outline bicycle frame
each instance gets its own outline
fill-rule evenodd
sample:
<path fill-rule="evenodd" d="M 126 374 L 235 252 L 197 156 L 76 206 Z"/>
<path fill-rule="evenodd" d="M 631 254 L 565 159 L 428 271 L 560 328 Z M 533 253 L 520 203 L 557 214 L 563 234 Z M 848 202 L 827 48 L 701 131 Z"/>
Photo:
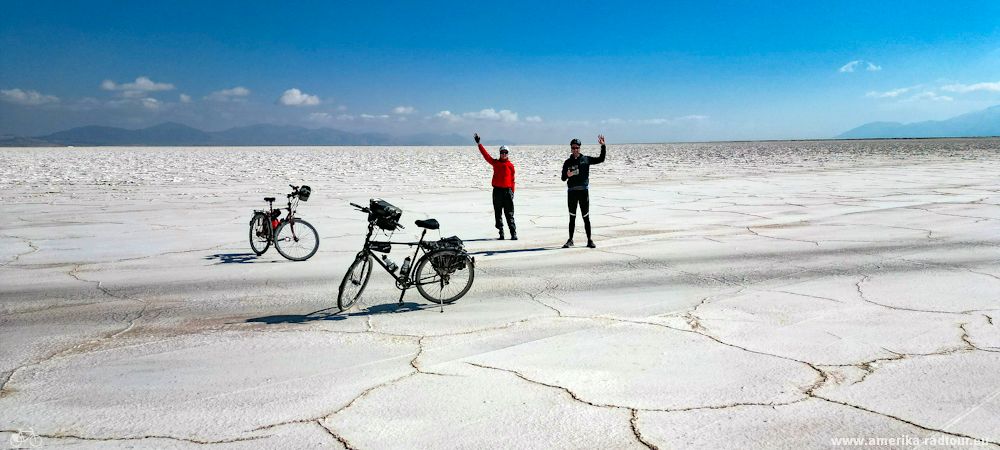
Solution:
<path fill-rule="evenodd" d="M 412 277 L 417 266 L 417 256 L 423 250 L 425 255 L 427 253 L 423 246 L 424 238 L 428 230 L 424 229 L 418 241 L 414 242 L 374 241 L 371 238 L 375 227 L 374 223 L 370 222 L 363 249 L 359 252 L 358 257 L 365 255 L 376 261 L 382 268 L 394 278 L 399 288 L 404 290 L 415 285 L 419 284 L 419 280 L 414 280 Z M 375 253 L 371 248 L 372 244 L 381 244 L 379 243 L 395 244 L 399 245 L 416 246 L 407 273 L 398 275 L 387 266 Z"/>

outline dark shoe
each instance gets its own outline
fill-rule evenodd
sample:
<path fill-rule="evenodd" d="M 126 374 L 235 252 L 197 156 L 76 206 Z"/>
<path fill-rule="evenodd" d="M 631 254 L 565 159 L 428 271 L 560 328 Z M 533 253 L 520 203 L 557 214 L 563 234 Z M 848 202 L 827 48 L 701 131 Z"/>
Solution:
<path fill-rule="evenodd" d="M 500 230 L 499 231 L 499 236 L 498 240 L 503 240 L 505 239 L 505 235 L 502 229 Z"/>
<path fill-rule="evenodd" d="M 568 248 L 574 246 L 574 243 L 572 239 L 570 239 L 566 241 L 566 243 L 561 247 L 564 248 Z"/>
<path fill-rule="evenodd" d="M 510 240 L 518 240 L 517 234 L 512 232 Z"/>
<path fill-rule="evenodd" d="M 588 240 L 587 247 L 592 248 L 596 248 L 596 247 L 595 243 L 591 240 Z"/>

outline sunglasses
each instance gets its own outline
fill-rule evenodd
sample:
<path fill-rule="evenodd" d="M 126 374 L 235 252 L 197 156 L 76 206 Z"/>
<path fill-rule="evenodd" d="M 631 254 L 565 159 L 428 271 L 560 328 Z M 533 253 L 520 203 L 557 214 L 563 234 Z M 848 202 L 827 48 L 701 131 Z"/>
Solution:
<path fill-rule="evenodd" d="M 574 150 L 578 150 L 582 147 L 578 146 L 571 146 L 571 149 Z"/>

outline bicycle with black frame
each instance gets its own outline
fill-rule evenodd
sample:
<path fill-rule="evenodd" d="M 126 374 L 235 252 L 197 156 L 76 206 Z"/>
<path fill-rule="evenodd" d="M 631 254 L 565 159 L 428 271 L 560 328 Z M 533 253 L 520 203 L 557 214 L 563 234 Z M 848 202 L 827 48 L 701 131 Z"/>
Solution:
<path fill-rule="evenodd" d="M 468 292 L 474 280 L 475 259 L 467 253 L 461 240 L 457 237 L 444 238 L 437 241 L 424 241 L 427 231 L 440 229 L 436 219 L 416 220 L 415 224 L 423 230 L 418 242 L 391 242 L 391 231 L 404 228 L 399 222 L 402 213 L 400 209 L 382 200 L 371 199 L 368 208 L 352 203 L 354 208 L 368 215 L 368 230 L 363 247 L 349 268 L 340 285 L 338 293 L 338 306 L 342 312 L 355 305 L 360 299 L 369 281 L 373 265 L 379 265 L 395 279 L 396 287 L 402 291 L 399 298 L 400 305 L 407 289 L 415 287 L 424 298 L 431 302 L 442 305 L 455 302 Z M 412 257 L 407 257 L 399 268 L 387 256 L 393 244 L 416 247 Z M 377 229 L 388 237 L 386 241 L 371 240 Z M 376 252 L 384 254 L 381 258 L 376 256 Z"/>
<path fill-rule="evenodd" d="M 319 241 L 318 233 L 313 226 L 304 220 L 295 216 L 296 210 L 299 202 L 308 200 L 311 194 L 310 186 L 299 186 L 289 185 L 292 189 L 292 193 L 286 195 L 288 206 L 284 208 L 274 208 L 272 203 L 276 200 L 273 196 L 263 198 L 268 204 L 268 210 L 255 210 L 250 223 L 249 237 L 251 248 L 258 257 L 266 252 L 272 243 L 279 254 L 292 261 L 305 261 L 314 255 L 318 249 Z M 288 211 L 286 217 L 280 218 L 282 209 Z"/>

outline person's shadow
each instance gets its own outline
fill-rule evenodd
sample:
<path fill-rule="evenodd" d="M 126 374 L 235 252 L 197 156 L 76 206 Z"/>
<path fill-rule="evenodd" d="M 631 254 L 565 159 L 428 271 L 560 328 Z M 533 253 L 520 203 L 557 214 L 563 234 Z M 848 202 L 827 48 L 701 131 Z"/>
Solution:
<path fill-rule="evenodd" d="M 259 258 L 255 253 L 227 253 L 225 254 L 215 254 L 207 256 L 203 259 L 210 260 L 217 260 L 216 264 L 243 264 L 252 263 Z"/>
<path fill-rule="evenodd" d="M 432 305 L 409 302 L 405 302 L 401 304 L 397 302 L 369 306 L 363 310 L 351 312 L 342 312 L 333 307 L 318 310 L 302 315 L 278 315 L 264 316 L 246 319 L 244 323 L 285 324 L 297 324 L 318 321 L 335 321 L 344 320 L 350 317 L 378 315 L 380 314 L 410 312 L 440 307 L 436 304 Z"/>
<path fill-rule="evenodd" d="M 468 254 L 474 256 L 481 255 L 486 256 L 490 256 L 498 254 L 518 253 L 525 252 L 535 252 L 553 250 L 559 247 L 539 247 L 537 248 L 516 249 L 500 250 L 486 250 L 475 252 L 471 252 Z"/>

